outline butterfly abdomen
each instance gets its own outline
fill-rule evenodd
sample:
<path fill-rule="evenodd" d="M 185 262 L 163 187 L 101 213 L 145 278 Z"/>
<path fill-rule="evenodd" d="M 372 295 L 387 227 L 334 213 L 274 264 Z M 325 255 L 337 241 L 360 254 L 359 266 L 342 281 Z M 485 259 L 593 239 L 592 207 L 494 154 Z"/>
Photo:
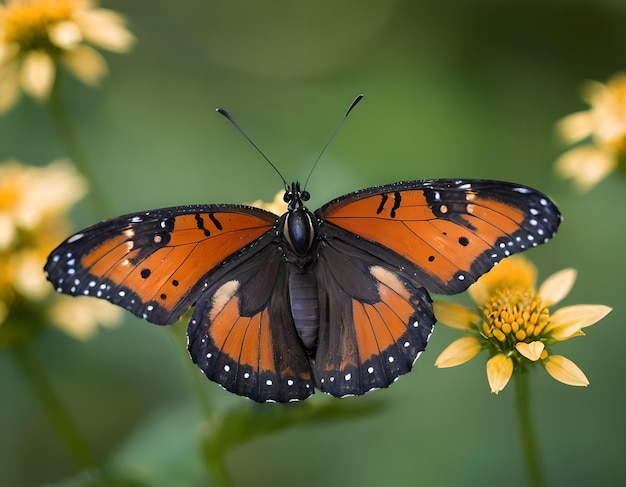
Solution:
<path fill-rule="evenodd" d="M 289 294 L 290 306 L 295 326 L 299 336 L 307 350 L 311 351 L 316 347 L 318 338 L 319 326 L 319 300 L 317 282 L 314 269 L 301 269 L 293 266 L 289 275 Z"/>

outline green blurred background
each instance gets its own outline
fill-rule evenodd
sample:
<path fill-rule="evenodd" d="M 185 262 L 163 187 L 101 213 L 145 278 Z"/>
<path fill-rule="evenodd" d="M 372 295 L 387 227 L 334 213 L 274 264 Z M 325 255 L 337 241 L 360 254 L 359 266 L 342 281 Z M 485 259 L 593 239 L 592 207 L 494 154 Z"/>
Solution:
<path fill-rule="evenodd" d="M 563 304 L 604 303 L 616 309 L 584 336 L 559 345 L 558 350 L 581 366 L 591 383 L 586 390 L 557 383 L 539 368 L 531 376 L 532 404 L 548 485 L 626 485 L 626 393 L 623 372 L 624 260 L 626 180 L 616 173 L 583 196 L 555 176 L 552 163 L 564 149 L 554 136 L 554 123 L 563 116 L 587 107 L 579 98 L 579 83 L 587 78 L 603 81 L 626 66 L 626 2 L 621 0 L 449 1 L 172 1 L 130 2 L 110 0 L 102 4 L 126 15 L 139 43 L 129 55 L 105 54 L 112 73 L 100 90 L 91 90 L 64 75 L 63 92 L 81 140 L 112 203 L 112 215 L 180 204 L 271 200 L 281 186 L 278 177 L 214 109 L 226 107 L 289 180 L 303 178 L 354 95 L 363 92 L 366 96 L 339 133 L 310 180 L 311 208 L 355 189 L 399 180 L 438 177 L 474 177 L 511 180 L 537 187 L 557 201 L 566 219 L 555 241 L 525 254 L 538 265 L 541 279 L 567 266 L 579 270 L 578 284 Z M 383 410 L 366 418 L 298 426 L 255 439 L 228 454 L 227 463 L 235 485 L 311 486 L 316 485 L 525 485 L 511 386 L 497 396 L 489 393 L 482 355 L 460 368 L 440 370 L 432 366 L 436 357 L 460 333 L 439 326 L 413 372 L 388 389 L 347 401 L 383 403 Z M 210 485 L 196 452 L 199 415 L 185 363 L 168 331 L 127 315 L 122 327 L 102 331 L 83 344 L 51 328 L 39 337 L 34 347 L 83 434 L 102 462 L 137 474 L 152 486 Z M 8 486 L 55 485 L 76 470 L 9 354 L 0 351 L 0 484 Z M 0 120 L 0 160 L 10 157 L 38 166 L 65 155 L 44 108 L 26 100 Z M 204 386 L 213 407 L 225 410 L 248 402 L 205 380 Z M 96 217 L 84 200 L 73 214 L 76 229 L 94 222 Z M 185 325 L 175 325 L 182 340 Z M 318 394 L 310 401 L 330 401 Z"/>

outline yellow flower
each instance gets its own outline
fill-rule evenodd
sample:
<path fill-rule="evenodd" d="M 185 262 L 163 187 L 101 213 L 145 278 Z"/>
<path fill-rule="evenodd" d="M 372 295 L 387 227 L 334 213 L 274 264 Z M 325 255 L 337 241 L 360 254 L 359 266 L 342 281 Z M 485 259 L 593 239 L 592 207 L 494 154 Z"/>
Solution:
<path fill-rule="evenodd" d="M 66 296 L 58 296 L 50 309 L 50 316 L 56 326 L 71 336 L 77 339 L 84 340 L 88 339 L 95 334 L 99 325 L 106 327 L 112 327 L 117 325 L 121 319 L 122 310 L 107 301 L 79 297 L 77 298 Z"/>
<path fill-rule="evenodd" d="M 579 190 L 585 191 L 590 189 L 614 170 L 626 158 L 626 73 L 617 73 L 605 84 L 594 81 L 587 82 L 583 89 L 583 99 L 591 106 L 590 110 L 574 113 L 557 122 L 557 130 L 566 143 L 574 144 L 590 138 L 590 143 L 582 144 L 564 153 L 556 162 L 556 170 L 563 178 L 572 179 Z"/>
<path fill-rule="evenodd" d="M 260 199 L 250 203 L 243 203 L 249 206 L 257 207 L 274 213 L 274 214 L 281 215 L 287 211 L 287 204 L 283 198 L 284 194 L 284 190 L 280 190 L 275 196 L 272 202 L 267 203 Z"/>
<path fill-rule="evenodd" d="M 434 303 L 435 314 L 440 322 L 454 328 L 464 330 L 466 335 L 450 344 L 437 358 L 435 365 L 439 367 L 450 367 L 464 363 L 478 354 L 481 349 L 488 349 L 490 356 L 486 368 L 489 385 L 494 393 L 500 392 L 507 384 L 515 369 L 522 369 L 539 362 L 555 380 L 569 385 L 586 386 L 588 381 L 584 374 L 574 363 L 562 356 L 551 354 L 550 348 L 557 343 L 584 334 L 581 329 L 596 323 L 612 310 L 605 305 L 573 305 L 551 312 L 550 307 L 561 301 L 571 290 L 576 279 L 576 270 L 565 269 L 551 276 L 536 290 L 536 269 L 525 257 L 515 256 L 504 260 L 469 288 L 469 294 L 478 307 L 477 311 L 452 303 L 438 301 Z"/>
<path fill-rule="evenodd" d="M 10 160 L 0 164 L 0 251 L 9 248 L 18 237 L 20 232 L 26 232 L 39 239 L 49 237 L 50 232 L 54 232 L 53 238 L 54 242 L 50 243 L 50 250 L 69 230 L 67 224 L 58 226 L 55 218 L 65 213 L 86 194 L 87 186 L 84 180 L 69 162 L 60 160 L 43 167 L 25 166 L 16 161 Z M 49 221 L 55 221 L 55 225 L 50 225 Z M 45 226 L 45 230 L 39 231 Z"/>
<path fill-rule="evenodd" d="M 99 53 L 85 42 L 104 49 L 120 53 L 127 52 L 134 42 L 134 38 L 125 26 L 125 19 L 114 11 L 95 7 L 90 0 L 8 0 L 5 5 L 0 4 L 0 113 L 6 112 L 18 101 L 20 89 L 37 100 L 45 100 L 49 95 L 55 78 L 57 61 L 61 61 L 73 75 L 88 85 L 97 85 L 108 70 L 106 63 Z"/>
<path fill-rule="evenodd" d="M 94 331 L 94 318 L 103 323 L 110 323 L 119 319 L 121 311 L 109 304 L 111 310 L 107 311 L 92 303 L 80 310 L 80 320 L 74 312 L 71 318 L 75 324 L 71 327 L 67 324 L 71 309 L 62 316 L 59 311 L 61 307 L 54 302 L 48 303 L 47 299 L 52 289 L 46 280 L 42 269 L 48 254 L 70 232 L 66 214 L 72 206 L 86 194 L 87 186 L 84 180 L 68 162 L 56 161 L 45 167 L 24 166 L 15 160 L 0 164 L 0 345 L 11 345 L 34 334 L 50 319 L 61 328 L 77 338 L 84 338 Z M 76 298 L 74 306 L 80 306 L 81 298 Z"/>

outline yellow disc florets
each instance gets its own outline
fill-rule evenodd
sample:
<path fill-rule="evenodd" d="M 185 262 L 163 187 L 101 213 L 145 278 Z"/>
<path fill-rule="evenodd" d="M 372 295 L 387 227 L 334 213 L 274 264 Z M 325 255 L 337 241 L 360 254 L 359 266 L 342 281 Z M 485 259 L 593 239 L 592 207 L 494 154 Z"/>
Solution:
<path fill-rule="evenodd" d="M 483 320 L 481 328 L 482 334 L 491 341 L 495 348 L 501 351 L 506 351 L 514 349 L 516 343 L 538 339 L 549 319 L 549 309 L 542 304 L 542 299 L 533 291 L 529 289 L 516 289 L 504 288 L 496 291 L 483 306 Z"/>
<path fill-rule="evenodd" d="M 8 6 L 4 13 L 4 43 L 8 45 L 14 44 L 18 45 L 21 51 L 40 50 L 50 51 L 56 48 L 50 39 L 51 31 L 60 24 L 71 21 L 75 6 L 75 0 L 39 0 L 35 2 L 22 1 L 14 3 Z"/>

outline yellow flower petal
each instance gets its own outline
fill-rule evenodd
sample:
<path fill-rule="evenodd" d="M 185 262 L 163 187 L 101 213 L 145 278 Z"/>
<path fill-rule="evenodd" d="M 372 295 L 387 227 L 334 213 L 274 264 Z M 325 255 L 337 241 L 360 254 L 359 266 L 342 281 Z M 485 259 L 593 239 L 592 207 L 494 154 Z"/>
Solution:
<path fill-rule="evenodd" d="M 7 112 L 15 104 L 19 98 L 20 92 L 20 74 L 19 63 L 15 61 L 0 66 L 0 114 Z"/>
<path fill-rule="evenodd" d="M 559 341 L 565 340 L 579 333 L 582 328 L 593 325 L 607 315 L 613 309 L 604 305 L 574 305 L 559 309 L 553 313 L 548 324 L 544 330 L 544 334 L 549 335 Z"/>
<path fill-rule="evenodd" d="M 17 172 L 13 184 L 18 185 L 22 177 L 19 198 L 13 205 L 15 223 L 22 228 L 31 229 L 40 224 L 47 218 L 64 213 L 87 193 L 87 186 L 86 182 L 77 170 L 69 162 L 62 160 L 57 160 L 44 167 L 34 167 L 13 165 L 13 170 Z"/>
<path fill-rule="evenodd" d="M 606 85 L 600 82 L 593 80 L 587 80 L 582 84 L 581 89 L 581 98 L 585 101 L 590 105 L 594 105 L 602 102 L 610 95 L 610 91 Z"/>
<path fill-rule="evenodd" d="M 545 306 L 551 306 L 559 302 L 568 295 L 575 283 L 577 275 L 577 270 L 570 268 L 568 268 L 555 273 L 546 279 L 539 289 L 538 293 L 542 300 Z"/>
<path fill-rule="evenodd" d="M 47 282 L 43 273 L 42 268 L 45 263 L 43 256 L 39 255 L 36 250 L 25 250 L 15 255 L 14 254 L 10 264 L 13 276 L 13 284 L 18 292 L 22 295 L 32 300 L 36 301 L 41 299 L 47 295 L 51 288 Z"/>
<path fill-rule="evenodd" d="M 64 54 L 62 59 L 67 68 L 79 79 L 86 84 L 93 86 L 98 85 L 103 77 L 108 74 L 108 68 L 105 60 L 97 51 L 87 46 L 82 45 L 77 48 Z"/>
<path fill-rule="evenodd" d="M 603 179 L 612 171 L 617 167 L 617 158 L 613 151 L 589 145 L 582 145 L 566 152 L 557 159 L 555 168 L 558 174 L 565 179 L 572 179 L 575 185 L 579 191 L 584 192 L 589 190 Z"/>
<path fill-rule="evenodd" d="M 472 323 L 477 323 L 480 319 L 477 313 L 466 307 L 455 303 L 440 301 L 434 301 L 433 304 L 434 313 L 437 320 L 443 324 L 452 328 L 464 330 L 468 330 L 472 328 Z"/>
<path fill-rule="evenodd" d="M 545 347 L 543 343 L 539 341 L 534 341 L 530 343 L 518 342 L 515 347 L 521 355 L 528 359 L 532 361 L 536 361 L 540 358 L 543 351 Z"/>
<path fill-rule="evenodd" d="M 481 343 L 474 337 L 468 335 L 454 341 L 440 354 L 436 360 L 435 365 L 440 368 L 444 368 L 456 366 L 469 361 L 479 353 L 481 349 Z"/>
<path fill-rule="evenodd" d="M 244 203 L 245 205 L 257 207 L 273 213 L 277 215 L 281 215 L 287 211 L 287 203 L 283 200 L 284 194 L 284 189 L 280 189 L 276 194 L 272 202 L 268 203 L 262 200 L 257 200 L 248 203 Z"/>
<path fill-rule="evenodd" d="M 495 289 L 510 288 L 532 288 L 536 285 L 537 271 L 534 265 L 524 257 L 520 256 L 513 256 L 505 259 L 484 275 L 468 289 L 469 294 L 476 304 L 480 307 L 489 300 Z"/>
<path fill-rule="evenodd" d="M 98 46 L 108 50 L 120 53 L 124 53 L 129 51 L 135 41 L 135 37 L 124 27 L 125 21 L 124 17 L 110 10 L 100 8 L 91 10 L 85 10 L 80 13 L 74 18 L 80 27 L 86 40 Z"/>
<path fill-rule="evenodd" d="M 107 301 L 82 297 L 74 298 L 70 298 L 63 296 L 57 300 L 50 311 L 51 317 L 55 325 L 69 335 L 79 340 L 86 340 L 92 337 L 98 329 L 98 325 L 100 325 L 111 328 L 119 323 L 122 317 L 122 310 Z"/>
<path fill-rule="evenodd" d="M 580 141 L 588 137 L 592 134 L 593 126 L 592 118 L 590 112 L 586 111 L 570 114 L 557 122 L 556 129 L 561 138 L 567 143 L 570 144 Z"/>
<path fill-rule="evenodd" d="M 80 29 L 76 22 L 66 21 L 53 25 L 48 31 L 48 35 L 52 43 L 58 47 L 65 50 L 74 49 L 82 40 L 82 34 Z"/>
<path fill-rule="evenodd" d="M 21 76 L 21 84 L 24 91 L 33 97 L 41 101 L 47 99 L 51 90 L 55 74 L 55 67 L 54 62 L 50 56 L 42 51 L 32 51 L 25 56 L 22 67 Z"/>
<path fill-rule="evenodd" d="M 17 228 L 16 230 L 15 224 L 13 220 L 10 215 L 5 212 L 0 211 L 0 251 L 1 251 L 9 247 L 9 246 L 13 241 L 15 237 Z"/>
<path fill-rule="evenodd" d="M 571 360 L 559 355 L 550 355 L 547 361 L 544 365 L 547 372 L 555 379 L 565 384 L 575 386 L 586 386 L 590 383 L 587 378 L 580 368 L 574 364 Z"/>
<path fill-rule="evenodd" d="M 501 353 L 491 358 L 486 364 L 487 376 L 489 384 L 493 393 L 497 394 L 506 386 L 512 375 L 513 371 L 513 362 L 511 358 Z"/>

